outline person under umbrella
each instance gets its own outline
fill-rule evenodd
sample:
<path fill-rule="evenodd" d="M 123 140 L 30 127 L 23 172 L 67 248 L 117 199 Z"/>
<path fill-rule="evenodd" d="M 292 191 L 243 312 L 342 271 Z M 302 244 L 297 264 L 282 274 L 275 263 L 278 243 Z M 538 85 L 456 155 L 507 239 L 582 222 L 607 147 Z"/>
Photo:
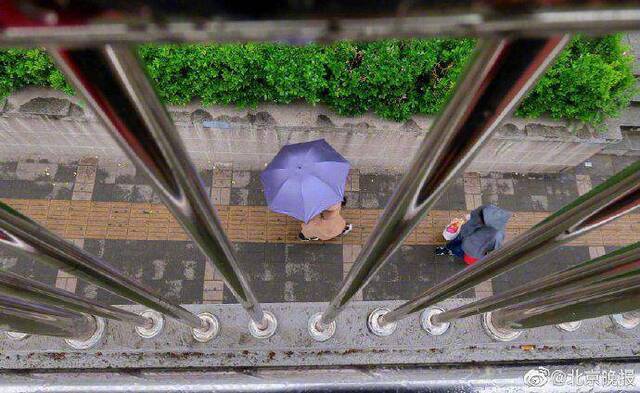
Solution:
<path fill-rule="evenodd" d="M 324 139 L 314 141 L 287 145 L 283 147 L 259 176 L 264 187 L 265 197 L 270 210 L 288 215 L 303 222 L 299 236 L 300 240 L 328 240 L 351 231 L 353 226 L 347 223 L 340 214 L 341 205 L 345 202 L 344 191 L 347 177 L 350 167 L 349 162 L 331 147 Z"/>
<path fill-rule="evenodd" d="M 437 247 L 435 251 L 435 255 L 453 255 L 462 258 L 466 264 L 470 265 L 481 259 L 490 252 L 500 248 L 504 241 L 506 224 L 511 217 L 512 213 L 490 204 L 481 206 L 470 213 L 470 217 L 466 223 L 461 226 L 460 233 L 443 247 Z"/>

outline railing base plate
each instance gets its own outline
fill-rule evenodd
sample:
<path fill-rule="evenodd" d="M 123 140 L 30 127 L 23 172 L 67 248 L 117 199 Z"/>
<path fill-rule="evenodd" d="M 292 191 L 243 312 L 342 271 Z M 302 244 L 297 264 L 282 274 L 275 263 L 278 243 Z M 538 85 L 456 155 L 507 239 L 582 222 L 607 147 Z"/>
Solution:
<path fill-rule="evenodd" d="M 508 342 L 496 342 L 482 328 L 480 315 L 454 321 L 445 335 L 431 336 L 421 328 L 419 313 L 399 322 L 394 335 L 379 337 L 371 333 L 367 326 L 368 315 L 379 306 L 392 308 L 401 303 L 396 301 L 380 302 L 351 302 L 336 321 L 338 328 L 331 339 L 321 342 L 314 340 L 308 332 L 308 323 L 311 316 L 323 310 L 326 303 L 278 303 L 264 304 L 278 319 L 278 331 L 268 339 L 253 338 L 248 329 L 249 317 L 238 304 L 184 305 L 195 313 L 209 312 L 218 318 L 221 330 L 215 339 L 205 343 L 198 342 L 192 335 L 192 328 L 167 318 L 164 329 L 155 337 L 148 339 L 138 336 L 132 324 L 111 320 L 106 325 L 105 340 L 91 349 L 83 350 L 71 350 L 60 337 L 31 336 L 21 341 L 0 337 L 0 369 L 64 369 L 185 368 L 204 367 L 208 368 L 287 367 L 337 367 L 341 365 L 361 366 L 428 364 L 458 364 L 487 362 L 550 361 L 554 360 L 631 358 L 640 352 L 640 329 L 625 329 L 615 325 L 610 318 L 605 317 L 583 321 L 581 328 L 574 332 L 565 332 L 551 326 L 526 330 L 515 340 Z M 468 303 L 469 299 L 451 299 L 440 304 L 443 309 L 450 309 Z M 144 311 L 145 307 L 125 306 L 124 308 L 138 313 Z"/>

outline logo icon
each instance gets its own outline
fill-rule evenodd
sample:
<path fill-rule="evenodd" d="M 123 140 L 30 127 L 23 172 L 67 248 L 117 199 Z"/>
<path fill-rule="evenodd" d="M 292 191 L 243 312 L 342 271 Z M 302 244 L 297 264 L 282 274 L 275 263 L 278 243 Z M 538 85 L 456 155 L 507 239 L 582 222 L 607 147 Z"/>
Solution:
<path fill-rule="evenodd" d="M 550 370 L 544 367 L 538 367 L 537 369 L 533 369 L 528 371 L 524 376 L 524 381 L 527 386 L 534 387 L 541 387 L 545 385 L 549 380 Z"/>

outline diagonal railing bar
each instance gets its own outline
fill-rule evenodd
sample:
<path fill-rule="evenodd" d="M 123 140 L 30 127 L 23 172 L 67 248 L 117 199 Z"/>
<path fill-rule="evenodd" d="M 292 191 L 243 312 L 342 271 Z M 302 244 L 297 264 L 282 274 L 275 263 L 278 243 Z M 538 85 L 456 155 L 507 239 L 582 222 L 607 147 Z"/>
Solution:
<path fill-rule="evenodd" d="M 11 297 L 0 295 L 0 329 L 7 331 L 49 336 L 80 339 L 85 339 L 91 336 L 96 330 L 96 323 L 94 318 L 80 313 L 63 309 L 59 307 L 42 304 L 31 301 L 28 302 L 23 300 Z"/>
<path fill-rule="evenodd" d="M 531 260 L 589 231 L 597 228 L 623 215 L 640 208 L 640 160 L 626 168 L 609 179 L 556 212 L 535 226 L 506 244 L 503 248 L 492 252 L 488 256 L 427 290 L 417 297 L 403 304 L 382 317 L 385 324 L 396 321 L 466 290 L 486 280 L 499 275 Z"/>
<path fill-rule="evenodd" d="M 45 304 L 64 308 L 64 309 L 132 323 L 137 326 L 148 327 L 153 321 L 138 314 L 115 307 L 107 305 L 103 305 L 97 302 L 76 295 L 68 291 L 62 290 L 10 272 L 4 271 L 0 271 L 0 294 L 14 297 L 31 302 L 39 302 Z"/>
<path fill-rule="evenodd" d="M 106 45 L 99 48 L 77 49 L 50 48 L 51 54 L 80 94 L 85 98 L 104 124 L 106 128 L 137 167 L 147 174 L 164 202 L 185 230 L 218 270 L 228 287 L 256 325 L 263 329 L 267 322 L 263 311 L 240 268 L 233 251 L 233 247 L 222 226 L 206 193 L 205 188 L 192 163 L 169 115 L 157 96 L 133 48 L 129 46 Z"/>
<path fill-rule="evenodd" d="M 640 309 L 640 268 L 632 272 L 606 281 L 585 286 L 575 286 L 547 296 L 541 296 L 529 301 L 516 304 L 496 311 L 491 314 L 492 323 L 496 326 L 509 329 L 524 329 L 576 321 L 608 315 L 632 311 Z"/>
<path fill-rule="evenodd" d="M 395 191 L 384 212 L 333 300 L 322 315 L 318 328 L 321 329 L 334 321 L 343 308 L 355 294 L 369 282 L 455 179 L 471 161 L 502 120 L 524 96 L 528 90 L 569 40 L 569 36 L 555 36 L 548 39 L 519 38 L 515 39 L 494 39 L 480 43 L 464 77 L 460 81 L 453 96 L 426 136 L 410 168 Z"/>
<path fill-rule="evenodd" d="M 492 311 L 518 303 L 531 300 L 544 295 L 549 295 L 573 285 L 590 284 L 602 281 L 609 278 L 614 277 L 634 269 L 640 268 L 640 242 L 631 245 L 566 269 L 560 272 L 552 274 L 493 296 L 488 297 L 432 316 L 433 323 L 442 323 L 454 320 Z"/>
<path fill-rule="evenodd" d="M 152 309 L 176 319 L 194 328 L 203 328 L 203 323 L 199 317 L 185 309 L 170 302 L 155 294 L 154 291 L 129 278 L 122 272 L 103 260 L 66 241 L 4 203 L 0 202 L 0 245 L 5 245 L 19 252 L 56 267 L 134 302 L 142 304 Z"/>

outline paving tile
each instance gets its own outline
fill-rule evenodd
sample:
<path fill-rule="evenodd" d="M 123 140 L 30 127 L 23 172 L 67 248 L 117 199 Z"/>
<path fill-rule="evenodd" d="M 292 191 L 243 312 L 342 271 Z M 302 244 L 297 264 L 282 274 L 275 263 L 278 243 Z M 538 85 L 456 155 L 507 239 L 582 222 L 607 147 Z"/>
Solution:
<path fill-rule="evenodd" d="M 52 180 L 55 182 L 59 182 L 72 183 L 76 181 L 77 165 L 68 165 L 59 165 Z"/>
<path fill-rule="evenodd" d="M 4 162 L 0 162 L 0 180 L 12 180 L 17 179 L 17 174 L 16 174 L 18 163 L 17 161 L 6 161 Z"/>
<path fill-rule="evenodd" d="M 133 185 L 129 185 L 101 183 L 96 183 L 93 190 L 93 194 L 92 199 L 96 201 L 106 202 L 111 201 L 127 201 L 131 192 L 133 189 Z"/>
<path fill-rule="evenodd" d="M 476 299 L 481 299 L 492 296 L 493 294 L 493 289 L 492 280 L 487 280 L 479 284 L 474 287 L 475 295 Z"/>
<path fill-rule="evenodd" d="M 444 194 L 440 196 L 440 197 L 433 206 L 432 209 L 441 210 L 448 210 L 449 208 L 449 194 L 450 193 L 446 192 Z"/>
<path fill-rule="evenodd" d="M 346 199 L 347 203 L 346 202 L 345 208 L 349 208 L 356 209 L 360 207 L 360 194 L 359 192 L 351 191 L 346 191 L 345 194 Z"/>
<path fill-rule="evenodd" d="M 502 292 L 520 285 L 526 284 L 532 280 L 552 274 L 590 259 L 589 251 L 588 247 L 564 246 L 540 256 L 529 262 L 503 274 L 493 279 L 493 286 L 496 293 Z"/>
<path fill-rule="evenodd" d="M 17 179 L 29 181 L 46 181 L 51 180 L 51 174 L 57 172 L 57 165 L 46 162 L 34 162 L 31 160 L 20 160 L 17 165 L 16 172 Z"/>
<path fill-rule="evenodd" d="M 257 295 L 260 301 L 267 302 L 298 301 L 326 301 L 329 293 L 334 293 L 342 279 L 342 246 L 330 244 L 287 244 L 237 243 L 235 246 L 241 268 L 245 273 L 250 282 L 259 282 L 260 291 Z M 224 303 L 235 303 L 229 290 L 225 288 Z"/>
<path fill-rule="evenodd" d="M 87 251 L 101 256 L 115 267 L 119 268 L 128 276 L 140 281 L 170 301 L 178 303 L 201 303 L 203 292 L 204 258 L 198 249 L 192 242 L 184 241 L 150 241 L 128 240 L 87 240 L 85 244 Z M 99 288 L 96 299 L 111 304 L 122 304 L 123 299 Z M 77 293 L 84 294 L 93 292 L 85 281 L 79 280 Z"/>
<path fill-rule="evenodd" d="M 444 210 L 466 209 L 465 197 L 464 182 L 462 177 L 458 177 L 447 189 L 446 192 L 448 200 L 448 207 Z"/>
<path fill-rule="evenodd" d="M 578 195 L 583 195 L 590 191 L 593 187 L 591 180 L 591 177 L 588 175 L 576 175 L 576 184 Z"/>
<path fill-rule="evenodd" d="M 482 177 L 481 177 L 480 181 L 481 187 L 481 192 L 484 194 L 497 194 L 497 184 L 496 179 L 486 175 Z"/>
<path fill-rule="evenodd" d="M 464 173 L 463 178 L 463 182 L 464 192 L 470 194 L 480 194 L 482 189 L 481 187 L 480 174 L 476 173 L 468 172 L 470 173 Z"/>
<path fill-rule="evenodd" d="M 233 172 L 231 169 L 221 169 L 217 168 L 212 171 L 212 187 L 231 187 L 232 178 Z"/>
<path fill-rule="evenodd" d="M 510 195 L 514 195 L 514 188 L 513 179 L 508 178 L 504 179 L 495 179 L 497 192 L 499 194 Z"/>
<path fill-rule="evenodd" d="M 531 195 L 531 204 L 532 210 L 537 211 L 546 211 L 550 210 L 549 207 L 549 199 L 547 195 Z"/>
<path fill-rule="evenodd" d="M 251 171 L 246 171 L 234 170 L 232 176 L 232 182 L 231 186 L 237 188 L 245 188 L 249 185 L 251 178 Z"/>
<path fill-rule="evenodd" d="M 211 201 L 216 205 L 229 205 L 231 201 L 231 192 L 233 189 L 226 187 L 225 188 L 213 187 L 211 190 Z M 236 204 L 247 204 L 245 203 L 233 203 Z M 235 200 L 234 198 L 234 202 L 236 202 Z"/>
<path fill-rule="evenodd" d="M 353 264 L 356 260 L 362 248 L 362 246 L 361 245 L 351 244 L 344 244 L 343 247 L 343 263 L 346 264 Z"/>
<path fill-rule="evenodd" d="M 606 252 L 605 247 L 601 246 L 592 246 L 588 248 L 589 252 L 589 256 L 593 259 L 605 255 Z"/>
<path fill-rule="evenodd" d="M 394 191 L 399 180 L 399 176 L 386 174 L 364 174 L 360 173 L 359 177 L 360 199 L 361 207 L 366 208 L 380 208 L 385 207 L 389 199 Z"/>
<path fill-rule="evenodd" d="M 117 166 L 107 166 L 101 165 L 96 168 L 96 183 L 114 184 L 117 174 Z"/>
<path fill-rule="evenodd" d="M 92 200 L 93 192 L 74 192 L 72 195 L 71 199 L 78 200 L 88 201 Z"/>
<path fill-rule="evenodd" d="M 345 186 L 345 191 L 350 192 L 356 192 L 360 191 L 360 175 L 358 170 L 353 170 L 353 169 L 349 172 Z"/>
<path fill-rule="evenodd" d="M 203 169 L 198 172 L 198 173 L 201 180 L 205 186 L 206 189 L 210 189 L 212 187 L 213 177 L 213 170 L 211 169 Z"/>
<path fill-rule="evenodd" d="M 592 185 L 595 187 L 603 183 L 609 179 L 609 176 L 604 176 L 590 175 L 592 181 Z"/>
<path fill-rule="evenodd" d="M 264 194 L 264 190 L 261 188 L 257 189 L 253 188 L 249 188 L 248 190 L 247 197 L 247 204 L 250 205 L 265 206 L 267 205 L 266 200 Z"/>
<path fill-rule="evenodd" d="M 205 304 L 209 304 L 213 303 L 215 304 L 222 303 L 224 298 L 224 293 L 223 291 L 213 290 L 205 290 L 203 294 L 203 299 L 202 303 Z"/>
<path fill-rule="evenodd" d="M 98 158 L 94 156 L 86 156 L 82 158 L 81 158 L 79 162 L 79 165 L 91 165 L 96 166 L 98 163 Z"/>
<path fill-rule="evenodd" d="M 389 260 L 372 280 L 370 284 L 363 289 L 363 300 L 407 300 L 414 297 L 431 286 L 435 284 L 437 275 L 434 260 L 433 247 L 427 246 L 402 246 Z"/>
<path fill-rule="evenodd" d="M 638 159 L 637 157 L 617 156 L 610 156 L 610 157 L 613 167 L 614 174 L 624 169 L 639 160 Z"/>
<path fill-rule="evenodd" d="M 584 163 L 575 167 L 575 173 L 607 178 L 613 175 L 616 171 L 613 164 L 612 156 L 606 155 L 595 155 L 585 162 L 587 162 L 591 165 L 590 166 L 584 165 Z"/>
<path fill-rule="evenodd" d="M 54 192 L 54 184 L 50 181 L 39 181 L 17 180 L 0 180 L 0 198 L 17 198 L 40 199 L 69 199 L 71 198 L 64 195 L 59 196 L 57 192 Z"/>
<path fill-rule="evenodd" d="M 204 281 L 203 289 L 205 292 L 210 291 L 218 291 L 222 292 L 224 288 L 224 283 L 221 281 L 210 280 L 208 281 Z"/>
<path fill-rule="evenodd" d="M 357 170 L 352 169 L 350 172 L 351 180 L 351 191 L 358 192 L 360 191 L 360 172 Z"/>
<path fill-rule="evenodd" d="M 94 166 L 81 165 L 76 168 L 77 173 L 74 180 L 78 183 L 94 183 L 96 179 L 96 167 Z"/>
<path fill-rule="evenodd" d="M 359 192 L 359 206 L 364 209 L 377 209 L 385 207 L 381 202 L 378 196 L 378 193 L 372 192 Z"/>
<path fill-rule="evenodd" d="M 436 269 L 436 283 L 439 283 L 465 269 L 467 265 L 459 259 L 453 257 L 439 256 L 434 256 L 435 263 Z M 473 289 L 470 289 L 456 295 L 455 297 L 460 298 L 475 298 L 475 293 Z M 433 254 L 433 248 L 432 251 Z"/>
<path fill-rule="evenodd" d="M 465 205 L 467 209 L 472 210 L 478 207 L 475 202 L 476 202 L 475 195 L 473 194 L 469 194 L 465 193 Z"/>
<path fill-rule="evenodd" d="M 76 292 L 78 279 L 75 277 L 64 277 L 59 274 L 57 278 L 56 277 L 55 287 L 61 289 L 74 293 Z M 59 273 L 65 273 L 61 271 L 60 271 Z"/>
<path fill-rule="evenodd" d="M 243 188 L 230 188 L 230 198 L 228 203 L 231 205 L 248 205 L 249 193 L 249 189 Z"/>
<path fill-rule="evenodd" d="M 20 254 L 4 246 L 0 248 L 0 269 L 9 271 L 14 273 L 40 282 L 54 287 L 57 276 L 58 268 L 36 261 L 29 257 Z"/>

